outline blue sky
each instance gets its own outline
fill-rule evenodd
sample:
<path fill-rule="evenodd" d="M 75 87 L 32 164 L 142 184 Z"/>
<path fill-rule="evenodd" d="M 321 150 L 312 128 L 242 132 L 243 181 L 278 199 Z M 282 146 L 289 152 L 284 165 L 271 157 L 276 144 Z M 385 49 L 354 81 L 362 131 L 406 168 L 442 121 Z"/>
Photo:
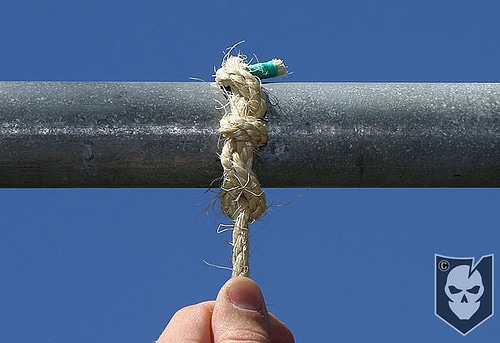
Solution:
<path fill-rule="evenodd" d="M 0 80 L 135 81 L 188 81 L 191 76 L 211 81 L 214 66 L 219 66 L 225 49 L 242 39 L 247 42 L 238 48 L 245 54 L 264 60 L 275 57 L 283 58 L 293 73 L 279 82 L 326 81 L 500 82 L 500 2 L 492 0 L 348 1 L 286 1 L 238 3 L 227 1 L 49 1 L 22 0 L 3 4 L 0 13 Z M 216 194 L 202 189 L 0 189 L 0 342 L 153 342 L 177 308 L 212 298 L 231 273 L 205 265 L 203 260 L 220 265 L 230 265 L 229 233 L 216 234 L 217 225 L 228 222 L 211 203 Z M 408 342 L 491 341 L 500 335 L 498 316 L 494 316 L 464 338 L 434 315 L 434 254 L 464 257 L 497 254 L 500 246 L 500 192 L 494 189 L 267 189 L 269 208 L 264 218 L 252 226 L 251 247 L 252 276 L 262 287 L 269 309 L 289 325 L 298 342 L 359 342 L 363 341 Z"/>

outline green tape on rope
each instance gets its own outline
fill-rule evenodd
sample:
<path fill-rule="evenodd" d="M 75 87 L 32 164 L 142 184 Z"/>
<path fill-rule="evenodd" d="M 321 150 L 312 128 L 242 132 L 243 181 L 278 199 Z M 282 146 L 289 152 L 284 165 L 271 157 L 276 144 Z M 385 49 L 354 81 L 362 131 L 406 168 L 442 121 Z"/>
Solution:
<path fill-rule="evenodd" d="M 276 64 L 273 59 L 272 61 L 254 64 L 247 67 L 250 73 L 262 79 L 268 78 L 275 77 L 279 75 L 279 68 L 277 64 Z"/>

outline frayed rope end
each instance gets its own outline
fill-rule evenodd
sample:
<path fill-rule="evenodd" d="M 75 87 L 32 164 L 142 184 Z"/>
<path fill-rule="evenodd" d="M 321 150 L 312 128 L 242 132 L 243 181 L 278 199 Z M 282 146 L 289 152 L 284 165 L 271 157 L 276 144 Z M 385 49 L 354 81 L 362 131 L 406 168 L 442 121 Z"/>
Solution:
<path fill-rule="evenodd" d="M 247 68 L 250 73 L 255 76 L 261 79 L 271 78 L 273 77 L 287 75 L 287 68 L 284 63 L 281 59 L 272 59 L 271 61 L 260 63 L 249 65 Z"/>

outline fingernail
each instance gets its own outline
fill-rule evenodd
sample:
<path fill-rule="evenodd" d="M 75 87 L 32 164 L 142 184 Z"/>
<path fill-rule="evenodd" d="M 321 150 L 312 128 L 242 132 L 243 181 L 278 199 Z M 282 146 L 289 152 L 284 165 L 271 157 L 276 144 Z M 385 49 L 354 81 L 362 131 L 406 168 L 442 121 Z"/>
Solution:
<path fill-rule="evenodd" d="M 263 306 L 263 297 L 261 292 L 259 288 L 256 283 L 251 280 L 247 278 L 241 277 L 240 280 L 236 281 L 229 287 L 228 292 L 228 296 L 231 303 L 236 306 L 243 309 L 258 311 L 262 310 Z"/>

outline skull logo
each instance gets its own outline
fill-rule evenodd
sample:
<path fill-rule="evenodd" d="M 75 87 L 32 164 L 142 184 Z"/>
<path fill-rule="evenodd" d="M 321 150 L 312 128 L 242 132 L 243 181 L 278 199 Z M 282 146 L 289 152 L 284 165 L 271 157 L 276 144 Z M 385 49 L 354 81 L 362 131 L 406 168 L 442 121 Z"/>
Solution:
<path fill-rule="evenodd" d="M 480 299 L 484 292 L 484 288 L 481 274 L 476 270 L 469 276 L 469 266 L 465 265 L 459 265 L 449 272 L 445 288 L 445 292 L 449 300 L 448 304 L 452 312 L 461 320 L 469 320 L 478 310 L 480 306 Z"/>

